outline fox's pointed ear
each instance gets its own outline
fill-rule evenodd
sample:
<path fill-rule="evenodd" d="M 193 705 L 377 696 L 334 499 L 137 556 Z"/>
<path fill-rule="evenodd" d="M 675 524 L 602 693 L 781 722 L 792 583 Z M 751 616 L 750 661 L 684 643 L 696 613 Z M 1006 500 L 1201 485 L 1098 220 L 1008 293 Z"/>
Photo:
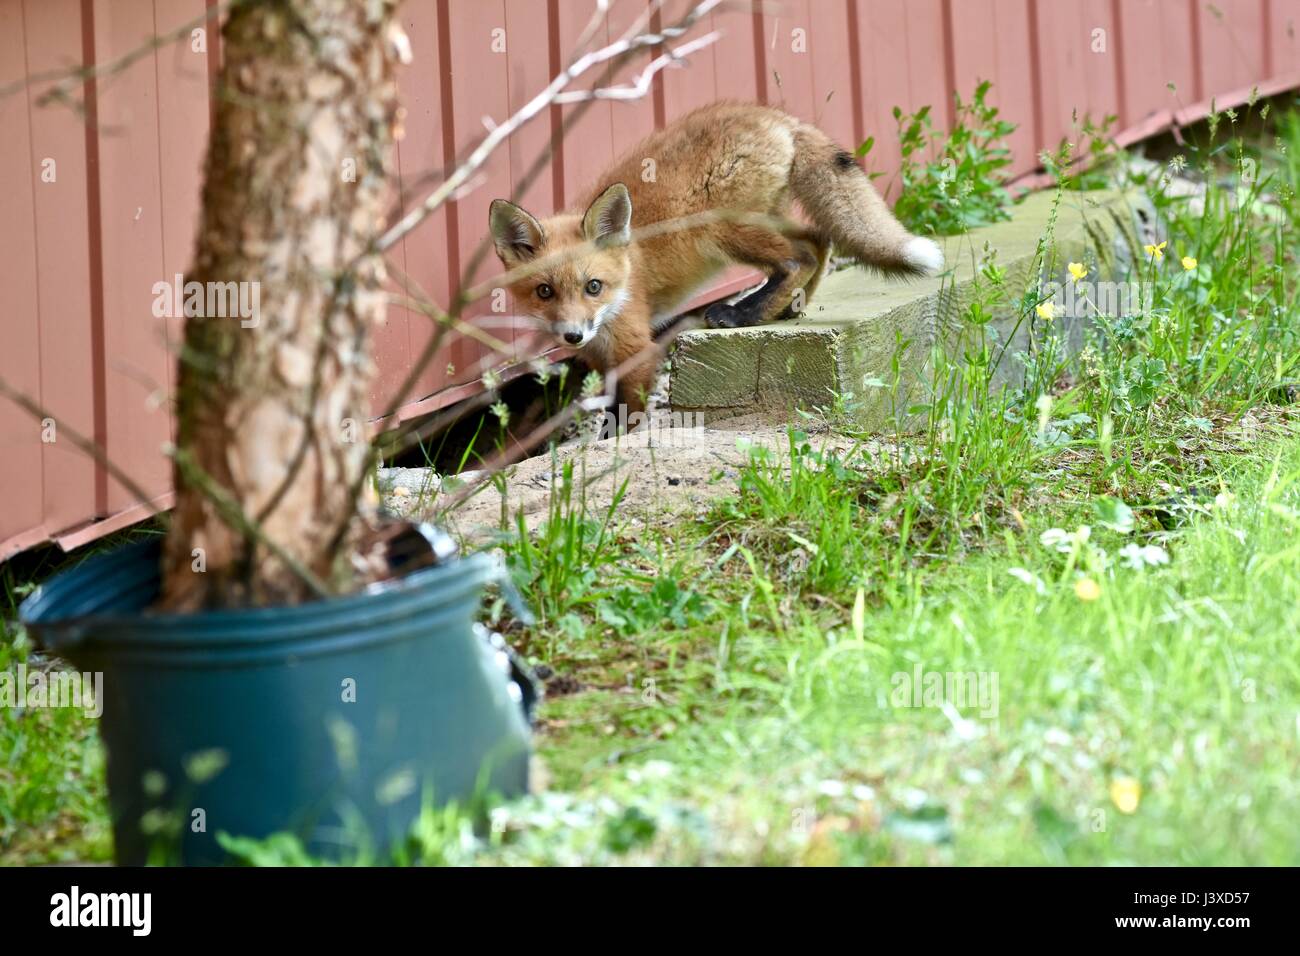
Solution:
<path fill-rule="evenodd" d="M 626 244 L 630 241 L 632 206 L 627 187 L 622 183 L 616 183 L 606 189 L 590 206 L 583 217 L 583 231 L 586 239 L 600 246 Z"/>
<path fill-rule="evenodd" d="M 498 256 L 507 267 L 524 262 L 536 256 L 543 243 L 544 233 L 538 220 L 520 207 L 504 199 L 496 199 L 491 203 L 489 217 L 490 230 Z"/>

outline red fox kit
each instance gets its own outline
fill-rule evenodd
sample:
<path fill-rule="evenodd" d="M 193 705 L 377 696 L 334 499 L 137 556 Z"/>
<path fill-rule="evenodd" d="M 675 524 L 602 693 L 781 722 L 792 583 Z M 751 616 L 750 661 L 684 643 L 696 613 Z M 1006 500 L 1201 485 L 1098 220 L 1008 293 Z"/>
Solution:
<path fill-rule="evenodd" d="M 824 270 L 831 246 L 884 273 L 907 276 L 932 275 L 943 269 L 942 251 L 933 241 L 912 235 L 899 223 L 853 159 L 821 131 L 774 107 L 719 102 L 696 110 L 643 140 L 603 175 L 576 207 L 586 212 L 566 212 L 541 221 L 507 200 L 495 199 L 490 208 L 490 229 L 498 255 L 507 269 L 589 242 L 595 247 L 518 281 L 510 288 L 519 306 L 601 373 L 643 355 L 619 376 L 616 398 L 632 412 L 642 411 L 660 360 L 651 335 L 656 320 L 671 314 L 716 273 L 732 262 L 756 267 L 768 276 L 764 285 L 734 305 L 717 303 L 706 309 L 705 320 L 714 327 L 748 326 L 773 319 L 809 300 Z M 715 210 L 786 218 L 796 200 L 813 225 L 782 233 L 764 225 L 722 220 L 634 240 L 632 229 Z M 642 178 L 646 160 L 654 160 L 652 182 Z"/>

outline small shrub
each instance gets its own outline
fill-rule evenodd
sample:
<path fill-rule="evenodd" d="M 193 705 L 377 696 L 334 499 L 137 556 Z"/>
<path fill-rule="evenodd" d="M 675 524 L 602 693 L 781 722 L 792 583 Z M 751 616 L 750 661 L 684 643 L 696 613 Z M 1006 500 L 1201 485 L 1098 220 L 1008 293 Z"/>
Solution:
<path fill-rule="evenodd" d="M 981 82 L 968 102 L 954 92 L 955 120 L 953 129 L 947 136 L 933 127 L 929 105 L 910 115 L 894 107 L 902 156 L 901 176 L 902 192 L 894 212 L 912 231 L 948 235 L 1009 218 L 1008 208 L 1013 201 L 1002 184 L 1012 156 L 1004 141 L 1016 128 L 1016 124 L 1000 118 L 998 108 L 985 102 L 991 83 Z"/>

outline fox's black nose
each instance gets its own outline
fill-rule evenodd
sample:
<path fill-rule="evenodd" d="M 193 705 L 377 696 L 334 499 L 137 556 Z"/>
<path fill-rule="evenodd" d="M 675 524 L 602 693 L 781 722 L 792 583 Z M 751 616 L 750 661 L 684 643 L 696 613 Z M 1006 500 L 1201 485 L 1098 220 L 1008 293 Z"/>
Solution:
<path fill-rule="evenodd" d="M 563 338 L 568 344 L 577 345 L 582 341 L 583 336 L 582 332 L 574 330 L 564 332 Z"/>

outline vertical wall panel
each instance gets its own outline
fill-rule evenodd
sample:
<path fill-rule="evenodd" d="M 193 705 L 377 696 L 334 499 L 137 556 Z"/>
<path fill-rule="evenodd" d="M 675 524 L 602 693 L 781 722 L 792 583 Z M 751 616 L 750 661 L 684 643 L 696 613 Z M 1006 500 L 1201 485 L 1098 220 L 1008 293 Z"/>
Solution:
<path fill-rule="evenodd" d="M 376 372 L 369 397 L 372 415 L 382 415 L 408 397 L 397 394 L 411 367 L 411 328 L 413 324 L 430 321 L 412 308 L 390 301 L 382 321 L 371 330 L 371 346 L 376 365 Z M 390 295 L 414 299 L 426 292 L 416 280 L 409 279 L 406 238 L 385 254 L 386 279 L 385 288 Z M 426 156 L 424 166 L 420 164 L 420 157 L 403 148 L 405 144 L 399 137 L 391 162 L 396 174 L 389 203 L 400 214 L 405 212 L 403 186 L 408 174 L 412 180 L 433 167 Z M 410 107 L 404 82 L 407 73 L 399 68 L 399 84 L 403 106 L 408 112 L 401 125 L 404 134 L 411 130 Z M 409 169 L 404 168 L 404 152 Z"/>
<path fill-rule="evenodd" d="M 563 115 L 568 126 L 564 156 L 564 191 L 563 202 L 566 207 L 575 205 L 601 172 L 611 164 L 614 158 L 611 106 L 608 102 L 600 101 L 595 103 L 570 105 L 563 108 Z M 558 4 L 560 51 L 564 64 L 573 58 L 574 48 L 590 19 L 591 5 L 569 3 L 561 0 Z M 589 90 L 595 86 L 598 73 L 590 73 L 576 79 L 570 88 Z M 594 46 L 605 45 L 608 33 L 602 27 L 591 42 Z"/>
<path fill-rule="evenodd" d="M 34 181 L 27 97 L 21 96 L 0 97 L 0 167 L 6 174 L 0 194 L 0 256 L 0 287 L 6 292 L 6 310 L 24 321 L 6 321 L 4 346 L 0 350 L 0 373 L 11 388 L 36 397 L 41 396 L 40 365 L 39 307 L 36 251 L 30 240 L 35 218 Z M 42 520 L 42 452 L 40 423 L 4 398 L 0 398 L 0 501 L 0 541 L 38 528 Z M 23 11 L 20 3 L 0 4 L 0 85 L 22 78 L 25 70 Z"/>
<path fill-rule="evenodd" d="M 170 434 L 168 387 L 170 359 L 166 343 L 167 321 L 152 316 L 153 285 L 167 275 L 163 260 L 160 155 L 158 120 L 159 101 L 154 59 L 151 55 L 98 82 L 98 138 L 102 236 L 107 453 L 117 461 L 131 463 L 131 475 L 149 494 L 160 495 L 169 488 L 170 466 L 159 450 Z M 148 42 L 154 34 L 153 0 L 94 0 L 95 62 L 108 63 Z M 109 477 L 108 506 L 111 512 L 136 504 L 135 496 Z"/>
<path fill-rule="evenodd" d="M 906 0 L 904 64 L 907 75 L 910 101 L 913 108 L 931 103 L 940 121 L 951 116 L 952 91 L 948 84 L 945 69 L 947 58 L 944 6 L 942 0 Z"/>
<path fill-rule="evenodd" d="M 999 26 L 995 0 L 968 0 L 949 5 L 953 43 L 953 79 L 958 93 L 967 98 L 978 82 L 986 80 L 993 84 L 990 100 L 997 102 L 1004 90 L 999 71 L 1000 62 L 998 44 Z M 1008 117 L 1013 121 L 1023 123 L 1025 118 Z"/>
<path fill-rule="evenodd" d="M 512 115 L 536 96 L 552 79 L 549 43 L 550 20 L 546 4 L 530 0 L 505 0 L 505 13 L 508 42 L 508 109 Z M 547 215 L 556 208 L 556 194 L 548 160 L 526 185 L 524 180 L 541 159 L 548 159 L 552 149 L 550 110 L 542 112 L 507 142 L 510 191 L 520 205 L 537 216 Z M 539 349 L 534 323 L 520 314 L 519 304 L 511 299 L 508 303 L 513 318 L 510 329 L 500 329 L 495 334 L 512 342 L 510 361 L 526 357 Z M 489 263 L 496 270 L 499 262 L 494 254 Z"/>
<path fill-rule="evenodd" d="M 761 32 L 756 35 L 754 15 L 739 6 L 711 14 L 712 28 L 720 33 L 721 37 L 714 46 L 714 86 L 718 99 L 732 99 L 742 101 L 755 101 L 763 96 L 766 86 L 766 80 L 759 82 L 756 61 L 761 44 Z M 705 25 L 698 24 L 695 31 L 701 31 Z"/>
<path fill-rule="evenodd" d="M 988 101 L 998 107 L 1003 118 L 1018 125 L 1008 141 L 1016 174 L 1030 170 L 1038 163 L 1036 159 L 1031 62 L 1025 51 L 1029 48 L 1029 33 L 1024 0 L 958 0 L 948 5 L 951 16 L 949 35 L 953 44 L 953 81 L 958 92 L 967 100 L 981 80 L 992 82 Z"/>
<path fill-rule="evenodd" d="M 471 5 L 452 4 L 449 75 L 454 103 L 452 122 L 458 155 L 463 157 L 486 135 L 485 118 L 496 124 L 509 117 L 507 54 L 493 51 L 494 39 L 499 39 L 507 26 L 503 0 L 482 0 Z M 498 150 L 490 157 L 476 179 L 477 185 L 463 198 L 453 202 L 448 214 L 457 218 L 460 272 L 465 273 L 477 248 L 487 234 L 488 210 L 492 199 L 509 195 L 511 188 L 508 151 Z M 469 338 L 459 338 L 453 350 L 454 382 L 476 380 L 485 368 L 500 361 L 500 354 Z M 468 306 L 463 317 L 499 339 L 510 337 L 509 328 L 501 325 L 510 318 L 506 313 L 493 312 L 491 300 L 481 300 Z M 484 257 L 473 273 L 464 276 L 467 287 L 479 284 L 501 270 L 495 256 Z"/>
<path fill-rule="evenodd" d="M 616 158 L 655 129 L 654 95 L 652 91 L 637 99 L 611 101 L 610 112 L 613 154 Z M 644 24 L 643 29 L 649 29 L 651 22 L 647 14 L 651 12 L 649 0 L 615 0 L 611 7 L 608 34 L 612 43 L 623 35 L 637 22 Z M 649 51 L 634 56 L 627 65 L 613 74 L 609 83 L 618 86 L 632 84 L 654 58 Z M 671 72 L 681 72 L 672 68 Z"/>
<path fill-rule="evenodd" d="M 1247 88 L 1261 81 L 1264 73 L 1265 45 L 1263 9 L 1265 0 L 1198 0 L 1196 6 L 1201 42 L 1202 79 L 1204 86 L 1203 98 Z"/>
<path fill-rule="evenodd" d="M 1300 72 L 1300 0 L 1271 0 L 1268 7 L 1269 21 L 1264 25 L 1271 47 L 1271 62 L 1273 78 L 1280 78 Z"/>
<path fill-rule="evenodd" d="M 1078 129 L 1088 114 L 1098 126 L 1105 116 L 1118 111 L 1116 32 L 1110 0 L 1085 0 L 1079 3 L 1058 3 L 1047 0 L 1035 0 L 1036 5 L 1044 128 L 1040 131 L 1038 147 L 1055 150 L 1063 139 L 1078 143 Z"/>
<path fill-rule="evenodd" d="M 94 436 L 94 411 L 90 258 L 85 127 L 80 113 L 64 104 L 37 105 L 52 84 L 40 83 L 28 88 L 26 99 L 30 121 L 35 213 L 32 242 L 38 271 L 35 288 L 39 301 L 41 399 L 57 420 L 89 438 Z M 94 461 L 66 440 L 42 446 L 44 465 L 44 523 L 51 529 L 62 529 L 83 521 L 96 514 Z M 80 0 L 26 0 L 21 5 L 25 18 L 27 69 L 34 74 L 50 73 L 82 60 Z M 52 163 L 53 182 L 46 182 L 39 173 L 46 162 Z"/>
<path fill-rule="evenodd" d="M 171 281 L 174 275 L 190 269 L 200 212 L 202 173 L 209 131 L 207 54 L 196 49 L 191 36 L 153 51 L 159 104 L 157 114 L 160 181 L 159 211 L 163 246 L 163 281 Z M 205 0 L 153 0 L 155 34 L 162 35 L 176 31 L 205 14 Z M 170 395 L 175 385 L 175 360 L 183 334 L 183 316 L 166 320 L 168 390 Z"/>
<path fill-rule="evenodd" d="M 723 35 L 715 44 L 695 54 L 690 65 L 679 69 L 666 70 L 658 81 L 662 84 L 666 118 L 670 121 L 720 98 L 716 76 L 718 50 L 728 37 L 734 37 L 738 30 L 749 43 L 744 52 L 748 54 L 749 99 L 753 99 L 752 24 L 750 17 L 737 13 L 709 17 L 694 31 L 700 35 L 717 30 Z M 662 19 L 665 24 L 679 20 L 691 6 L 691 0 L 667 0 L 663 6 Z"/>
<path fill-rule="evenodd" d="M 432 2 L 406 3 L 402 9 L 402 24 L 412 47 L 412 62 L 399 70 L 399 92 L 405 109 L 404 136 L 398 144 L 400 202 L 405 212 L 416 207 L 441 180 L 444 167 L 444 112 L 438 11 Z M 399 260 L 413 281 L 436 303 L 450 303 L 447 211 L 444 207 L 421 222 L 402 242 Z M 422 314 L 408 313 L 389 317 L 389 322 L 405 319 L 406 345 L 403 349 L 399 328 L 389 330 L 389 352 L 376 355 L 381 371 L 389 360 L 397 366 L 385 373 L 388 398 L 434 336 L 434 323 Z M 452 337 L 444 337 L 437 354 L 424 370 L 413 395 L 404 396 L 408 401 L 429 395 L 447 383 L 446 368 L 452 360 Z"/>
<path fill-rule="evenodd" d="M 941 0 L 857 0 L 860 35 L 862 96 L 865 135 L 875 137 L 875 145 L 867 159 L 868 170 L 887 174 L 876 182 L 891 201 L 897 198 L 898 185 L 896 173 L 900 159 L 896 123 L 892 114 L 895 106 L 907 114 L 929 104 L 937 126 L 944 127 L 952 97 L 945 78 L 946 51 Z"/>
<path fill-rule="evenodd" d="M 900 155 L 897 140 L 897 125 L 892 115 L 895 105 L 910 112 L 912 100 L 906 62 L 906 39 L 907 33 L 905 0 L 852 0 L 857 4 L 861 54 L 861 97 L 865 137 L 874 137 L 875 145 L 865 160 L 869 171 L 887 174 L 876 181 L 888 198 L 896 200 L 898 186 L 894 175 L 899 165 Z M 927 59 L 934 63 L 933 51 Z"/>
<path fill-rule="evenodd" d="M 1009 139 L 1015 173 L 1025 172 L 1037 166 L 1036 133 L 1035 126 L 1032 64 L 1024 52 L 1030 45 L 1029 23 L 1023 8 L 1023 0 L 995 0 L 993 13 L 997 28 L 996 46 L 997 69 L 993 77 L 992 101 L 1000 107 L 1001 114 L 1018 125 Z"/>
<path fill-rule="evenodd" d="M 860 125 L 860 117 L 855 117 L 852 62 L 853 54 L 848 25 L 848 4 L 822 4 L 809 0 L 808 53 L 806 58 L 810 61 L 813 99 L 811 120 L 822 128 L 843 147 L 852 152 L 860 145 L 857 129 Z"/>
<path fill-rule="evenodd" d="M 765 82 L 766 100 L 769 104 L 780 107 L 806 121 L 813 122 L 818 110 L 814 89 L 811 44 L 813 14 L 809 0 L 784 0 L 763 18 L 763 39 L 766 67 Z M 821 16 L 826 16 L 829 11 L 823 10 Z"/>
<path fill-rule="evenodd" d="M 1135 127 L 1157 114 L 1190 105 L 1196 96 L 1193 64 L 1192 33 L 1187 0 L 1121 0 L 1118 4 L 1121 53 L 1123 68 L 1126 115 L 1120 119 L 1124 127 Z"/>
<path fill-rule="evenodd" d="M 530 0 L 505 0 L 507 35 L 510 40 L 508 54 L 509 84 L 509 109 L 512 114 L 533 99 L 552 79 L 549 51 L 547 40 L 550 23 L 546 4 Z M 551 212 L 557 200 L 548 168 L 544 167 L 520 193 L 524 178 L 540 158 L 549 157 L 552 145 L 549 115 L 544 112 L 508 140 L 509 170 L 512 190 L 523 207 L 539 215 Z"/>

